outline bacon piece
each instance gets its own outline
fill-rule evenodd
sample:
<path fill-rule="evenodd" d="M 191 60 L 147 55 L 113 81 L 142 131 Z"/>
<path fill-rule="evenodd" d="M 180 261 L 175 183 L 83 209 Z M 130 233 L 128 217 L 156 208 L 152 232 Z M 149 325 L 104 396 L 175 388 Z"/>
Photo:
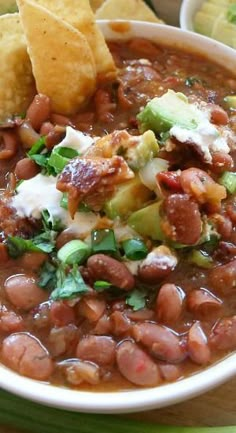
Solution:
<path fill-rule="evenodd" d="M 95 211 L 99 211 L 101 209 L 104 202 L 114 191 L 116 185 L 134 177 L 134 175 L 123 158 L 119 156 L 114 156 L 111 158 L 82 158 L 78 157 L 73 159 L 64 169 L 59 177 L 57 184 L 57 189 L 68 194 L 68 208 L 71 215 L 73 217 L 79 204 L 83 200 L 91 208 Z"/>

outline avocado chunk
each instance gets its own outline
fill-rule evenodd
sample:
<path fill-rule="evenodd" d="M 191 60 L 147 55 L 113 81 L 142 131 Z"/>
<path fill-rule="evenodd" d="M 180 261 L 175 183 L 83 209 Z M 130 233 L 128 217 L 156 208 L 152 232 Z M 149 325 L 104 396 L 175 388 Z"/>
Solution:
<path fill-rule="evenodd" d="M 122 219 L 126 219 L 133 212 L 143 207 L 148 202 L 149 202 L 153 195 L 152 191 L 145 186 L 140 179 L 138 175 L 135 178 L 119 186 L 114 196 L 108 201 L 105 204 L 104 210 L 107 216 L 112 219 L 119 217 Z"/>
<path fill-rule="evenodd" d="M 159 146 L 157 140 L 153 131 L 149 130 L 143 133 L 139 138 L 139 142 L 137 146 L 128 148 L 125 158 L 129 166 L 135 171 L 140 169 L 144 167 L 149 161 L 157 156 L 159 151 Z"/>
<path fill-rule="evenodd" d="M 139 234 L 145 237 L 145 236 L 149 237 L 154 240 L 158 240 L 162 241 L 165 237 L 161 228 L 160 205 L 161 207 L 162 202 L 160 201 L 147 206 L 146 207 L 135 212 L 129 217 L 128 221 L 128 225 L 132 228 Z"/>
<path fill-rule="evenodd" d="M 228 108 L 232 110 L 236 110 L 236 95 L 229 95 L 224 98 L 225 104 L 226 102 L 227 108 Z"/>
<path fill-rule="evenodd" d="M 165 94 L 160 97 L 153 98 L 137 116 L 140 131 L 143 132 L 149 129 L 153 130 L 155 133 L 168 132 L 175 124 L 186 129 L 192 129 L 196 128 L 198 123 L 200 120 L 199 115 L 196 109 L 193 105 L 188 103 L 187 97 L 181 93 L 177 93 L 172 90 L 168 90 Z"/>
<path fill-rule="evenodd" d="M 3 0 L 1 1 L 0 2 L 0 15 L 3 15 L 9 13 L 13 13 L 18 11 L 18 8 L 15 0 Z"/>

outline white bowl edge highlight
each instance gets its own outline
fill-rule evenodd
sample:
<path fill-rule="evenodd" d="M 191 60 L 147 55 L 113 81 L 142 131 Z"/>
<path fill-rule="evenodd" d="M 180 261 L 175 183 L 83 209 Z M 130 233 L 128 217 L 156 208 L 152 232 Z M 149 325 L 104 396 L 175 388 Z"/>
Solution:
<path fill-rule="evenodd" d="M 204 1 L 205 0 L 183 0 L 180 10 L 180 27 L 184 30 L 194 31 L 193 20 L 195 14 L 200 8 Z"/>

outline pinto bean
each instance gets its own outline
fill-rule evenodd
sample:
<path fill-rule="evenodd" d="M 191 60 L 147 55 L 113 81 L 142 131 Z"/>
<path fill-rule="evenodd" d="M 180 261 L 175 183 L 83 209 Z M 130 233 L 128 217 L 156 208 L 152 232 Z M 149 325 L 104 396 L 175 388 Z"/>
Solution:
<path fill-rule="evenodd" d="M 228 171 L 232 169 L 233 167 L 233 161 L 232 157 L 228 154 L 223 152 L 216 152 L 212 154 L 212 158 L 211 169 L 216 173 L 223 173 L 224 171 Z"/>
<path fill-rule="evenodd" d="M 115 259 L 110 257 L 103 254 L 97 254 L 90 257 L 87 262 L 87 267 L 91 276 L 94 281 L 102 279 L 109 282 L 113 285 L 121 289 L 127 290 L 131 290 L 135 284 L 135 280 L 132 274 L 124 264 Z"/>
<path fill-rule="evenodd" d="M 136 385 L 143 386 L 156 386 L 161 382 L 161 378 L 158 366 L 136 343 L 130 340 L 125 340 L 119 344 L 117 348 L 116 359 L 118 368 L 121 373 L 127 380 Z"/>
<path fill-rule="evenodd" d="M 30 123 L 26 120 L 19 126 L 18 133 L 24 149 L 30 149 L 34 144 L 34 143 L 40 139 L 40 135 L 35 131 Z"/>
<path fill-rule="evenodd" d="M 115 361 L 115 350 L 116 346 L 115 342 L 111 337 L 90 335 L 84 338 L 78 343 L 76 351 L 76 356 L 80 359 L 90 361 L 102 366 L 113 365 Z"/>
<path fill-rule="evenodd" d="M 50 115 L 51 108 L 50 103 L 50 99 L 48 96 L 41 94 L 37 94 L 34 98 L 28 109 L 26 113 L 26 118 L 30 123 L 32 126 L 34 130 L 39 131 L 42 124 L 44 122 L 49 119 Z"/>
<path fill-rule="evenodd" d="M 222 239 L 227 240 L 229 239 L 230 240 L 233 228 L 233 224 L 229 217 L 226 216 L 228 215 L 215 214 L 213 215 L 212 216 L 212 222 L 214 222 L 216 226 L 217 231 L 220 235 Z"/>
<path fill-rule="evenodd" d="M 74 126 L 69 118 L 60 114 L 53 113 L 51 116 L 51 122 L 55 124 L 55 125 L 66 126 Z"/>
<path fill-rule="evenodd" d="M 2 264 L 7 262 L 10 258 L 8 252 L 7 245 L 3 243 L 0 242 L 0 263 Z"/>
<path fill-rule="evenodd" d="M 204 365 L 210 362 L 210 359 L 211 355 L 206 336 L 203 331 L 199 322 L 195 322 L 191 327 L 188 334 L 188 347 L 189 355 L 192 361 L 198 364 L 203 365 Z"/>
<path fill-rule="evenodd" d="M 80 300 L 77 307 L 77 311 L 78 315 L 83 317 L 87 319 L 92 322 L 95 322 L 99 320 L 104 313 L 106 308 L 106 304 L 105 300 L 95 297 L 89 297 L 87 296 Z"/>
<path fill-rule="evenodd" d="M 50 307 L 50 318 L 53 324 L 58 327 L 62 327 L 75 322 L 76 319 L 74 309 L 64 302 L 57 301 L 53 301 Z"/>
<path fill-rule="evenodd" d="M 200 238 L 201 234 L 202 227 L 201 216 L 197 203 L 192 200 L 187 194 L 173 194 L 165 199 L 164 204 L 164 210 L 166 214 L 168 222 L 170 226 L 170 231 L 169 236 L 175 241 L 179 242 L 183 244 L 190 245 L 197 243 Z"/>
<path fill-rule="evenodd" d="M 28 269 L 32 271 L 37 271 L 43 264 L 47 259 L 47 254 L 42 252 L 27 252 L 19 259 L 18 259 L 17 263 L 25 269 Z"/>
<path fill-rule="evenodd" d="M 2 345 L 2 359 L 5 364 L 22 375 L 39 380 L 48 380 L 54 368 L 53 363 L 45 347 L 42 345 L 38 339 L 27 333 L 21 333 L 13 334 L 4 339 Z"/>
<path fill-rule="evenodd" d="M 223 108 L 218 105 L 214 104 L 210 104 L 209 106 L 211 109 L 211 117 L 210 121 L 215 124 L 220 125 L 227 125 L 229 121 L 229 117 L 227 113 Z"/>
<path fill-rule="evenodd" d="M 112 331 L 114 335 L 123 335 L 127 333 L 131 328 L 131 323 L 127 316 L 121 312 L 117 311 L 115 311 L 110 315 L 110 319 L 112 328 Z"/>
<path fill-rule="evenodd" d="M 165 381 L 169 382 L 173 382 L 180 378 L 183 374 L 179 366 L 176 365 L 163 363 L 164 364 L 159 364 L 159 368 L 161 373 L 161 375 Z"/>
<path fill-rule="evenodd" d="M 84 382 L 88 383 L 92 385 L 95 385 L 99 384 L 100 380 L 100 370 L 98 366 L 94 363 L 86 361 L 76 360 L 72 362 L 68 362 L 66 368 L 65 372 L 66 378 L 69 383 L 73 385 L 78 385 Z"/>
<path fill-rule="evenodd" d="M 29 158 L 24 158 L 17 162 L 15 169 L 15 174 L 19 180 L 25 180 L 30 179 L 36 175 L 40 171 L 39 168 L 35 162 Z"/>
<path fill-rule="evenodd" d="M 98 335 L 107 335 L 111 333 L 112 329 L 110 318 L 107 314 L 104 314 L 96 323 L 95 327 L 93 329 L 93 334 Z"/>
<path fill-rule="evenodd" d="M 156 301 L 156 310 L 157 320 L 163 323 L 170 324 L 176 322 L 180 317 L 182 312 L 183 306 L 183 302 L 185 295 L 181 288 L 178 287 L 174 284 L 167 283 L 162 286 L 158 294 Z"/>
<path fill-rule="evenodd" d="M 133 328 L 133 336 L 136 341 L 142 343 L 149 350 L 151 354 L 161 360 L 164 360 L 171 363 L 179 362 L 183 360 L 185 356 L 185 354 L 180 344 L 180 341 L 177 335 L 176 335 L 168 328 L 152 323 L 145 322 L 145 323 L 136 324 Z"/>
<path fill-rule="evenodd" d="M 59 249 L 67 243 L 72 240 L 74 240 L 78 238 L 78 234 L 77 234 L 69 229 L 65 229 L 57 236 L 56 243 L 56 248 Z"/>
<path fill-rule="evenodd" d="M 77 345 L 79 336 L 78 333 L 78 329 L 74 324 L 70 324 L 63 327 L 55 327 L 50 330 L 48 342 L 50 352 L 53 357 L 59 356 L 67 353 L 67 355 L 73 355 Z"/>
<path fill-rule="evenodd" d="M 224 318 L 217 322 L 216 324 L 211 331 L 209 338 L 209 344 L 213 349 L 222 350 L 232 350 L 236 349 L 236 316 L 234 316 L 230 317 Z"/>
<path fill-rule="evenodd" d="M 227 294 L 231 293 L 233 289 L 236 289 L 236 259 L 235 259 L 224 265 L 221 265 L 214 268 L 209 272 L 208 277 L 208 281 L 210 285 L 211 286 L 212 286 L 214 290 L 221 294 Z"/>
<path fill-rule="evenodd" d="M 6 307 L 5 306 L 1 306 L 0 313 L 0 330 L 4 332 L 11 333 L 21 331 L 24 329 L 24 325 L 23 318 L 19 315 L 17 314 L 13 311 L 8 311 Z"/>
<path fill-rule="evenodd" d="M 125 315 L 131 320 L 135 322 L 150 320 L 154 319 L 155 314 L 153 311 L 153 310 L 146 308 L 142 308 L 142 309 L 135 311 L 131 310 L 127 310 L 125 311 Z"/>
<path fill-rule="evenodd" d="M 11 158 L 16 154 L 18 147 L 18 140 L 16 135 L 14 131 L 1 131 L 0 134 L 0 138 L 2 147 L 0 151 L 0 160 L 6 160 Z"/>
<path fill-rule="evenodd" d="M 18 274 L 10 277 L 5 281 L 4 286 L 5 291 L 8 298 L 12 304 L 16 307 L 27 311 L 36 306 L 42 302 L 47 299 L 47 293 L 38 286 L 34 277 L 24 274 Z"/>
<path fill-rule="evenodd" d="M 176 255 L 167 247 L 163 245 L 156 248 L 151 252 L 147 256 L 140 265 L 138 269 L 138 278 L 145 282 L 150 284 L 154 284 L 168 276 L 174 269 L 176 266 L 178 261 Z"/>
<path fill-rule="evenodd" d="M 206 319 L 206 320 L 218 315 L 222 309 L 222 301 L 206 289 L 197 289 L 190 292 L 187 297 L 187 307 L 190 312 L 194 314 L 196 318 Z"/>
<path fill-rule="evenodd" d="M 221 201 L 226 198 L 227 194 L 226 190 L 224 186 L 220 185 L 216 182 L 204 171 L 198 168 L 193 167 L 185 170 L 181 173 L 180 177 L 180 181 L 183 189 L 185 193 L 195 198 L 196 201 L 200 204 L 206 203 L 212 207 L 216 211 L 220 210 L 221 206 Z"/>

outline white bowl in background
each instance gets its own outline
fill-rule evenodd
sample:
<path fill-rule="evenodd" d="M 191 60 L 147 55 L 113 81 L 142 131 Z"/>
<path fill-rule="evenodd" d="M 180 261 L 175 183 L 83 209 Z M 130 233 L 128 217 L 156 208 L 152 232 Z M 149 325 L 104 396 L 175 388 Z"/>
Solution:
<path fill-rule="evenodd" d="M 194 31 L 193 22 L 193 18 L 195 14 L 200 8 L 204 0 L 183 0 L 180 10 L 180 27 L 184 30 Z"/>
<path fill-rule="evenodd" d="M 112 392 L 92 392 L 78 391 L 55 386 L 23 377 L 0 365 L 0 387 L 28 399 L 50 406 L 77 411 L 103 413 L 125 413 L 163 407 L 186 400 L 205 392 L 221 384 L 236 374 L 236 352 L 212 366 L 179 381 L 154 388 Z M 173 27 L 143 22 L 126 22 L 121 26 L 111 22 L 101 21 L 100 26 L 106 38 L 115 40 L 132 38 L 137 36 L 146 38 L 158 43 L 180 48 L 201 54 L 218 63 L 232 71 L 236 71 L 236 58 L 234 50 L 224 45 L 205 37 Z"/>

